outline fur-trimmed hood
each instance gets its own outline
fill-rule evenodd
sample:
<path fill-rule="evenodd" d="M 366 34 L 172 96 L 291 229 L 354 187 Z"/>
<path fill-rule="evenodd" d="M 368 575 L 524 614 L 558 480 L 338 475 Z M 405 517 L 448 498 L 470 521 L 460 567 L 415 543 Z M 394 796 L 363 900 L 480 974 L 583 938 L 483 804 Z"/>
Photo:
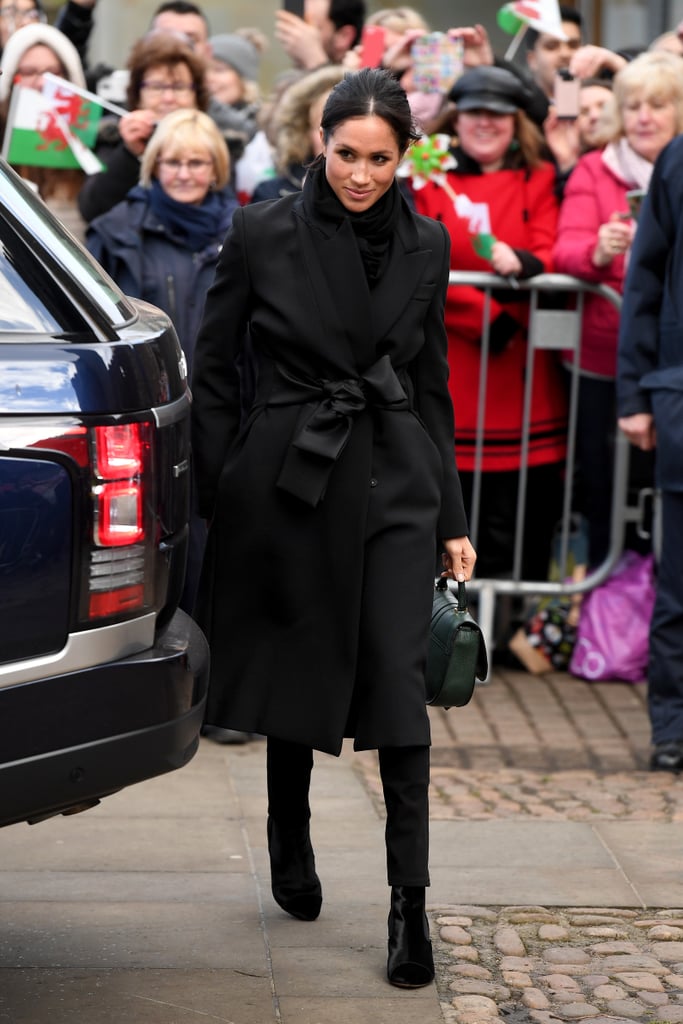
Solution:
<path fill-rule="evenodd" d="M 79 88 L 86 89 L 86 84 L 82 64 L 77 50 L 68 38 L 59 30 L 47 24 L 35 23 L 20 28 L 11 35 L 4 49 L 0 63 L 0 101 L 5 101 L 9 97 L 20 61 L 27 50 L 36 45 L 45 45 L 55 53 L 65 68 L 66 78 Z"/>

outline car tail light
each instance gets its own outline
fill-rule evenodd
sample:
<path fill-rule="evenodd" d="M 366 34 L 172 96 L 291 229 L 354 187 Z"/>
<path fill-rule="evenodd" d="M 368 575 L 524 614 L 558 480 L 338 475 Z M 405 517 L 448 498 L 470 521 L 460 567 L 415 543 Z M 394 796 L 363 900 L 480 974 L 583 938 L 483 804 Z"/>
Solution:
<path fill-rule="evenodd" d="M 93 543 L 90 560 L 88 614 L 89 619 L 117 616 L 141 609 L 147 603 L 146 564 L 152 528 L 149 518 L 152 482 L 151 465 L 151 428 L 149 423 L 119 423 L 97 426 L 93 430 L 92 463 Z"/>
<path fill-rule="evenodd" d="M 154 428 L 150 422 L 117 423 L 93 426 L 71 423 L 59 431 L 38 421 L 15 428 L 7 444 L 12 447 L 29 447 L 58 452 L 76 464 L 81 485 L 83 517 L 76 547 L 81 561 L 75 577 L 81 581 L 76 599 L 77 617 L 81 627 L 91 625 L 93 620 L 121 618 L 154 606 L 155 503 L 157 499 L 154 481 Z"/>
<path fill-rule="evenodd" d="M 144 488 L 143 477 L 143 457 L 145 444 L 142 436 L 144 424 L 129 423 L 94 427 L 94 472 L 98 482 L 95 491 L 97 498 L 95 520 L 95 543 L 104 547 L 124 546 L 141 541 L 144 532 L 143 517 Z"/>

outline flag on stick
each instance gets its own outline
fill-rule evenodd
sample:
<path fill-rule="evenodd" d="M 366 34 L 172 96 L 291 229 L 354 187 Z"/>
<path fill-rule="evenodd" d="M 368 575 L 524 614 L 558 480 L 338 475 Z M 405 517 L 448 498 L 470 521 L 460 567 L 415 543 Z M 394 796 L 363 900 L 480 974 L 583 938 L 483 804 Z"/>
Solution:
<path fill-rule="evenodd" d="M 520 29 L 529 27 L 563 40 L 567 38 L 563 30 L 558 0 L 517 0 L 507 3 L 498 11 L 497 21 L 500 28 L 510 34 L 516 34 Z"/>
<path fill-rule="evenodd" d="M 98 127 L 104 109 L 111 109 L 120 116 L 127 112 L 115 106 L 57 76 L 45 74 L 41 92 L 16 85 L 13 90 L 3 148 L 3 155 L 10 164 L 68 169 L 79 168 L 90 174 L 102 171 L 102 165 L 92 151 L 96 139 Z"/>

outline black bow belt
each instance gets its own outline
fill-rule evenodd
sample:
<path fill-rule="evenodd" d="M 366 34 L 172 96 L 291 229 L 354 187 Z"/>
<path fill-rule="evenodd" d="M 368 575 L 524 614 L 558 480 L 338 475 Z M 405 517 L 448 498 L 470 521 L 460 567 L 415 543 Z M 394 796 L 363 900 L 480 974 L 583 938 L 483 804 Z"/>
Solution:
<path fill-rule="evenodd" d="M 313 381 L 296 378 L 276 364 L 273 384 L 264 404 L 268 406 L 299 404 L 304 406 L 288 448 L 277 486 L 315 507 L 324 496 L 330 474 L 349 439 L 356 416 L 369 406 L 395 411 L 410 409 L 409 399 L 388 355 L 384 355 L 357 378 Z"/>

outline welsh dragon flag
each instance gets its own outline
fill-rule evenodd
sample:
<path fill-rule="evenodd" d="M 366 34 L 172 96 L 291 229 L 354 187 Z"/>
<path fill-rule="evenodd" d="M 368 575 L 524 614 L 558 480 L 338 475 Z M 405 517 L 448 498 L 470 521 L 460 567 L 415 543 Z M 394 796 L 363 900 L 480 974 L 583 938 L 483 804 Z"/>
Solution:
<path fill-rule="evenodd" d="M 104 106 L 96 95 L 77 89 L 65 80 L 47 74 L 41 92 L 16 85 L 13 89 L 3 147 L 3 155 L 10 164 L 56 168 L 82 168 L 88 175 L 102 170 L 102 165 L 92 151 Z"/>

